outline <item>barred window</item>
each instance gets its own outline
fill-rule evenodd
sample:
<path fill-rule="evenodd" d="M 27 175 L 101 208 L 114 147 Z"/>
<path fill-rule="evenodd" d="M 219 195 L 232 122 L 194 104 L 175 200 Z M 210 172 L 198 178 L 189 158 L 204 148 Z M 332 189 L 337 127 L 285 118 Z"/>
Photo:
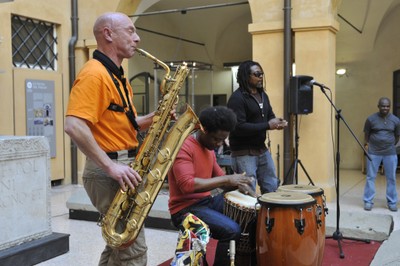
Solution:
<path fill-rule="evenodd" d="M 12 15 L 12 42 L 13 64 L 15 67 L 56 71 L 57 61 L 57 37 L 55 24 L 15 15 Z"/>

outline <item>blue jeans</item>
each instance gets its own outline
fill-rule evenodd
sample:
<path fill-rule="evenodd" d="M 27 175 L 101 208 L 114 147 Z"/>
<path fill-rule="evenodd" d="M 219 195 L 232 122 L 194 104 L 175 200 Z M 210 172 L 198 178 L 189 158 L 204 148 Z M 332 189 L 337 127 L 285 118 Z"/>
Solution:
<path fill-rule="evenodd" d="M 365 203 L 373 204 L 373 200 L 375 196 L 375 182 L 378 170 L 382 161 L 384 169 L 386 178 L 386 197 L 388 206 L 396 206 L 398 199 L 396 187 L 396 171 L 397 167 L 398 159 L 397 155 L 390 155 L 386 156 L 369 154 L 371 161 L 367 160 L 367 173 L 363 199 Z"/>
<path fill-rule="evenodd" d="M 252 185 L 252 186 L 255 191 L 257 180 L 259 187 L 262 194 L 276 191 L 279 184 L 279 181 L 276 175 L 276 172 L 273 160 L 269 151 L 267 151 L 261 155 L 255 156 L 248 155 L 242 156 L 232 157 L 232 169 L 237 173 L 241 173 L 245 172 L 247 176 L 251 176 L 256 177 Z"/>
<path fill-rule="evenodd" d="M 175 214 L 171 215 L 171 220 L 176 228 L 182 222 L 186 213 L 189 212 L 195 215 L 208 225 L 211 233 L 211 237 L 218 240 L 216 251 L 217 256 L 215 258 L 214 265 L 230 265 L 230 260 L 228 252 L 230 240 L 235 240 L 237 243 L 240 238 L 241 232 L 241 226 L 227 216 L 223 214 L 224 197 L 222 193 L 215 196 L 203 199 L 199 202 L 182 210 Z"/>

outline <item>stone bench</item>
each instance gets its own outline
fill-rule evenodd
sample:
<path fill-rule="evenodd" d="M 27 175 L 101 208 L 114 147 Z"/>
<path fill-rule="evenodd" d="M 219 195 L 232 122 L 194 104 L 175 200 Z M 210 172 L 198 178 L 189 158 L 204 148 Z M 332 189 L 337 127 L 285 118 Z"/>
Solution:
<path fill-rule="evenodd" d="M 67 201 L 66 205 L 69 210 L 69 218 L 72 219 L 92 221 L 99 221 L 100 214 L 92 204 L 84 188 L 80 188 L 73 193 Z M 161 190 L 154 203 L 145 222 L 146 227 L 162 229 L 176 230 L 176 228 L 171 224 L 169 211 L 168 210 L 168 194 Z"/>

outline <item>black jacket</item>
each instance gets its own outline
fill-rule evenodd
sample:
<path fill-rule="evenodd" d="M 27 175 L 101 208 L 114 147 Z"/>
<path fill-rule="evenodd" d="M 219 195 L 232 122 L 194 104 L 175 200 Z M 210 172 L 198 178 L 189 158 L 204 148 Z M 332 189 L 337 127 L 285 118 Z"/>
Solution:
<path fill-rule="evenodd" d="M 276 117 L 273 111 L 267 94 L 261 89 L 262 101 L 262 108 L 260 108 L 258 101 L 250 94 L 246 90 L 239 88 L 232 94 L 228 101 L 227 106 L 235 112 L 237 117 L 237 124 L 234 131 L 230 133 L 229 142 L 231 150 L 235 151 L 253 149 L 260 149 L 265 148 L 266 132 L 269 128 L 268 121 Z"/>

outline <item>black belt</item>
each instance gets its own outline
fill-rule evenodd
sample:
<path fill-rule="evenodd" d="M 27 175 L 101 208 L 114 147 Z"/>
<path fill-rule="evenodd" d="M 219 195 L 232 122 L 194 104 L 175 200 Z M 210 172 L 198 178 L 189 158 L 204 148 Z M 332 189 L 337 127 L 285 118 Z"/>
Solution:
<path fill-rule="evenodd" d="M 112 159 L 117 160 L 118 158 L 118 152 L 108 152 L 107 154 L 110 159 Z M 136 149 L 132 149 L 127 151 L 128 155 L 128 159 L 129 158 L 135 157 L 137 153 L 136 154 Z"/>

